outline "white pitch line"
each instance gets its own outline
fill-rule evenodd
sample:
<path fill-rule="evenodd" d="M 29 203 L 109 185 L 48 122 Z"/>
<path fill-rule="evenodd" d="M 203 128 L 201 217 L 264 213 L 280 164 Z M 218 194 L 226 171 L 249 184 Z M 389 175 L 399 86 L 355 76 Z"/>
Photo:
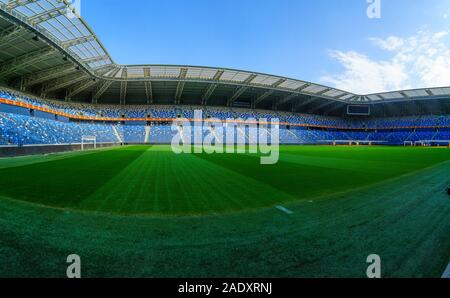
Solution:
<path fill-rule="evenodd" d="M 449 263 L 445 271 L 442 276 L 442 278 L 449 279 L 450 279 L 450 263 Z"/>
<path fill-rule="evenodd" d="M 294 213 L 294 212 L 280 205 L 279 205 L 275 207 L 277 208 L 275 209 L 279 209 L 278 210 L 290 215 Z"/>

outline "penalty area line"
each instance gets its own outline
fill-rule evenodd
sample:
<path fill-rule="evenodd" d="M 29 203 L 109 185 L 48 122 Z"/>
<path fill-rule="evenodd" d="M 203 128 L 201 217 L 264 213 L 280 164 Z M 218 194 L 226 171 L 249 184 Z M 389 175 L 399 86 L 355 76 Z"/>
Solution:
<path fill-rule="evenodd" d="M 449 279 L 450 279 L 450 263 L 449 263 L 445 271 L 442 276 L 442 278 Z"/>
<path fill-rule="evenodd" d="M 277 209 L 282 212 L 283 212 L 289 215 L 292 215 L 294 212 L 280 205 L 279 205 L 275 207 Z"/>

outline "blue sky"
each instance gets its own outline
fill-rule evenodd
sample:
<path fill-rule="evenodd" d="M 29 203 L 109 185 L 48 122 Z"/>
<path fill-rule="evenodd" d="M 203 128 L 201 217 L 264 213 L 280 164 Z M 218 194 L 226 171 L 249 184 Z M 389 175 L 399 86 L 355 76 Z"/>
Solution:
<path fill-rule="evenodd" d="M 235 68 L 268 73 L 321 83 L 359 93 L 367 93 L 412 88 L 450 85 L 450 74 L 444 69 L 450 69 L 450 48 L 449 44 L 450 20 L 450 5 L 447 0 L 381 0 L 381 19 L 369 19 L 366 13 L 368 5 L 367 0 L 130 0 L 82 0 L 81 14 L 104 44 L 115 61 L 120 64 L 180 64 Z M 433 64 L 432 68 L 419 65 L 418 61 L 426 65 Z"/>

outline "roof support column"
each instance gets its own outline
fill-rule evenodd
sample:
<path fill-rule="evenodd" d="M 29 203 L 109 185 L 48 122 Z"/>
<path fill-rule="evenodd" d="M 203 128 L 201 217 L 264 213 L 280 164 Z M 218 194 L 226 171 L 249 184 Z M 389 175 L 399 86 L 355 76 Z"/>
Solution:
<path fill-rule="evenodd" d="M 146 82 L 145 80 L 144 85 L 146 96 L 146 100 L 147 104 L 153 104 L 153 92 L 152 83 L 149 79 L 151 76 L 151 72 L 150 68 L 144 68 L 144 77 L 149 80 L 147 81 Z"/>
<path fill-rule="evenodd" d="M 252 74 L 242 83 L 246 84 L 246 85 L 239 87 L 236 90 L 227 101 L 227 105 L 231 107 L 238 98 L 250 88 L 248 85 L 249 84 L 258 76 L 256 74 Z"/>
<path fill-rule="evenodd" d="M 310 97 L 309 99 L 305 101 L 301 101 L 295 105 L 293 105 L 292 110 L 293 113 L 295 113 L 301 108 L 317 100 L 318 99 L 314 97 Z"/>
<path fill-rule="evenodd" d="M 181 97 L 184 89 L 186 76 L 187 74 L 188 69 L 186 68 L 182 68 L 179 75 L 178 79 L 183 81 L 179 81 L 177 87 L 175 95 L 175 104 L 178 105 L 179 105 L 181 101 Z"/>
<path fill-rule="evenodd" d="M 120 103 L 121 105 L 125 105 L 126 104 L 127 90 L 127 84 L 128 84 L 126 80 L 128 76 L 127 73 L 127 68 L 124 68 L 122 72 L 122 79 L 125 79 L 121 81 L 120 94 Z"/>
<path fill-rule="evenodd" d="M 329 106 L 335 103 L 334 101 L 328 101 L 330 102 L 326 102 L 320 105 L 315 107 L 308 112 L 313 113 L 320 110 L 321 109 Z"/>
<path fill-rule="evenodd" d="M 217 83 L 215 84 L 211 84 L 207 89 L 203 95 L 202 98 L 202 105 L 207 105 L 208 102 L 210 98 L 213 94 L 214 92 L 217 88 L 219 84 Z M 213 80 L 218 82 L 222 76 L 224 72 L 223 70 L 218 70 L 215 75 L 214 74 Z"/>

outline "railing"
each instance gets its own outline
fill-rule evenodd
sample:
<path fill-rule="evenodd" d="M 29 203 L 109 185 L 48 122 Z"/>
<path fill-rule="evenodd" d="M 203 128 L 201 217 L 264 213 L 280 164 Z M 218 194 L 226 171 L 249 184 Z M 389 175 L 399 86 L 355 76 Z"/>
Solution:
<path fill-rule="evenodd" d="M 0 103 L 20 107 L 31 109 L 44 112 L 51 114 L 60 116 L 75 120 L 87 121 L 110 122 L 163 122 L 161 123 L 168 122 L 180 121 L 180 118 L 127 118 L 105 117 L 86 116 L 70 114 L 65 112 L 17 101 L 4 98 L 0 98 Z M 424 126 L 404 126 L 384 127 L 364 128 L 346 127 L 342 126 L 320 125 L 303 123 L 277 122 L 252 121 L 240 120 L 231 120 L 229 119 L 224 121 L 227 123 L 244 124 L 265 124 L 285 126 L 322 129 L 336 129 L 350 131 L 366 131 L 399 129 L 435 129 L 450 128 L 450 125 Z M 209 119 L 186 119 L 191 122 L 204 122 L 213 123 L 216 121 Z"/>

